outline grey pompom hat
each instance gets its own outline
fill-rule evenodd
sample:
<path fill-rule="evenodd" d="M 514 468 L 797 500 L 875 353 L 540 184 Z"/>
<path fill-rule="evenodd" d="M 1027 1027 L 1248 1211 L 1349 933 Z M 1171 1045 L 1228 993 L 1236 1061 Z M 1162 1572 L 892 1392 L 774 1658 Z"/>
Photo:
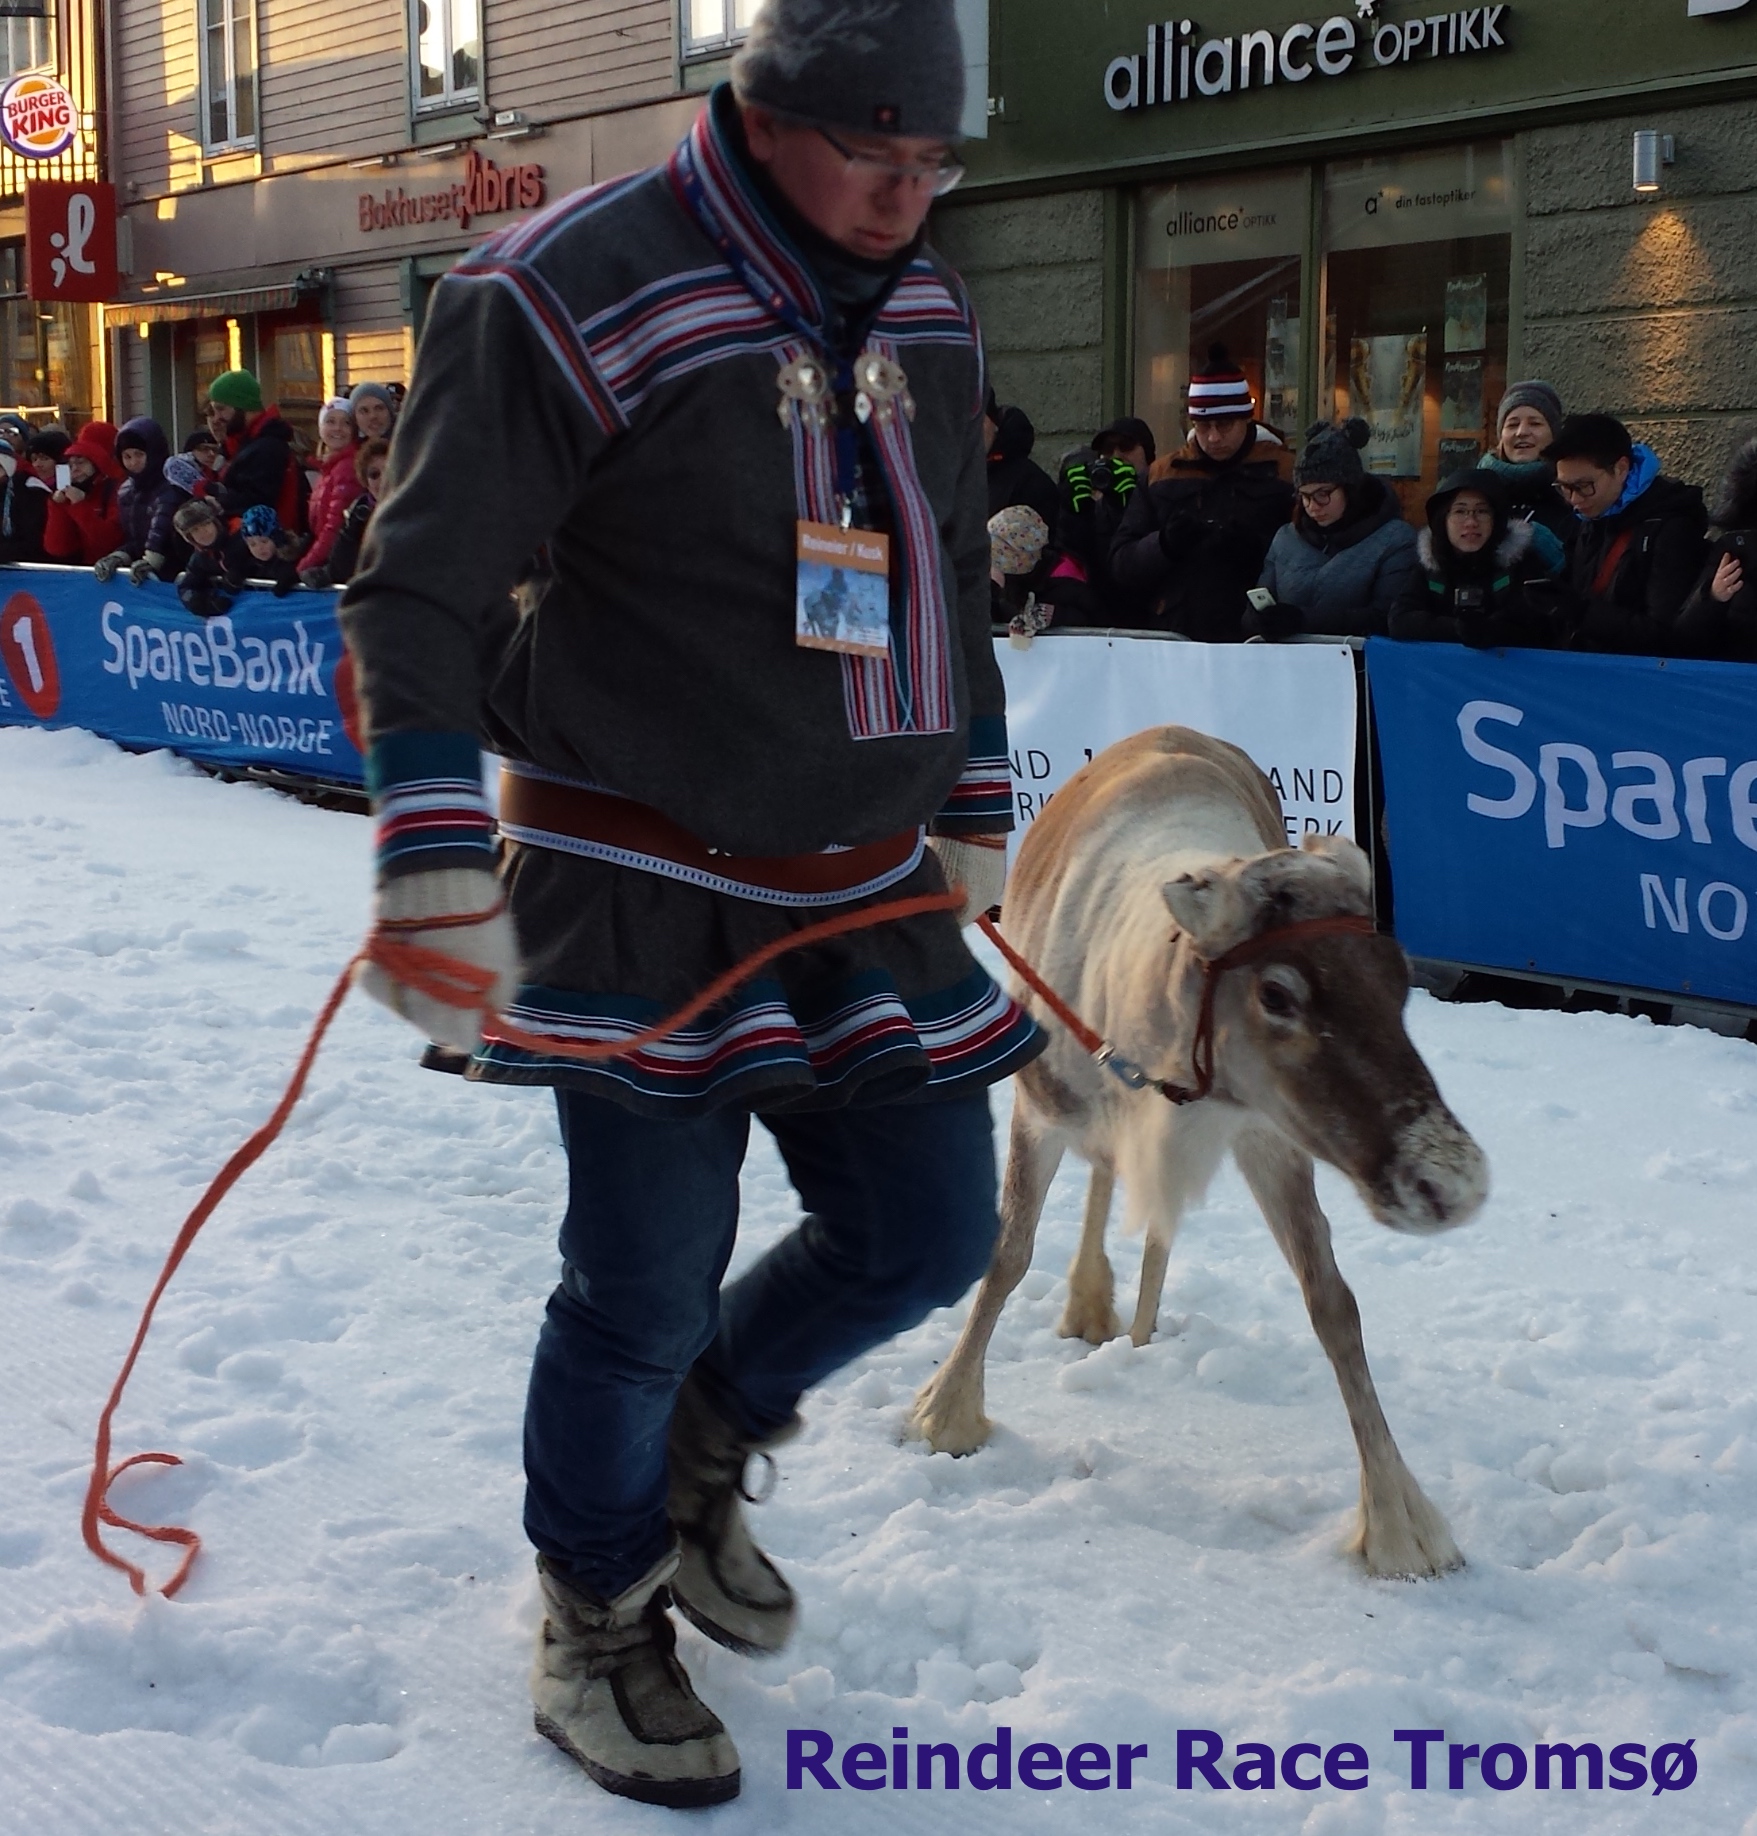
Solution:
<path fill-rule="evenodd" d="M 765 0 L 732 64 L 731 77 L 738 98 L 799 120 L 850 131 L 953 140 L 960 138 L 965 95 L 964 53 L 953 0 Z"/>
<path fill-rule="evenodd" d="M 1308 430 L 1305 443 L 1294 465 L 1293 477 L 1296 487 L 1328 484 L 1350 489 L 1359 488 L 1366 476 L 1360 454 L 1371 438 L 1368 423 L 1357 416 L 1338 424 L 1316 423 Z"/>

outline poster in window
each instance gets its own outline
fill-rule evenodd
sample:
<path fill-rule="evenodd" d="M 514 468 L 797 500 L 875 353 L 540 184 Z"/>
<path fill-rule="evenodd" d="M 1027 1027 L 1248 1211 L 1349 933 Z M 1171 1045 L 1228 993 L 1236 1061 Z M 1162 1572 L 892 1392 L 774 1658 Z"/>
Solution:
<path fill-rule="evenodd" d="M 1444 348 L 1447 353 L 1481 351 L 1486 347 L 1488 311 L 1487 274 L 1480 273 L 1449 277 L 1446 287 L 1446 315 Z"/>
<path fill-rule="evenodd" d="M 1384 477 L 1418 477 L 1422 474 L 1428 334 L 1424 331 L 1351 339 L 1350 411 L 1366 421 L 1371 434 L 1364 458 L 1367 472 Z"/>
<path fill-rule="evenodd" d="M 1292 429 L 1299 423 L 1298 380 L 1300 365 L 1300 319 L 1289 315 L 1289 297 L 1279 294 L 1269 304 L 1265 338 L 1263 419 L 1277 430 Z"/>
<path fill-rule="evenodd" d="M 1444 479 L 1458 472 L 1475 469 L 1483 449 L 1483 442 L 1479 439 L 1441 438 L 1438 447 L 1438 476 Z"/>
<path fill-rule="evenodd" d="M 1459 358 L 1449 357 L 1445 360 L 1440 425 L 1442 435 L 1481 435 L 1484 416 L 1484 360 L 1480 355 Z"/>

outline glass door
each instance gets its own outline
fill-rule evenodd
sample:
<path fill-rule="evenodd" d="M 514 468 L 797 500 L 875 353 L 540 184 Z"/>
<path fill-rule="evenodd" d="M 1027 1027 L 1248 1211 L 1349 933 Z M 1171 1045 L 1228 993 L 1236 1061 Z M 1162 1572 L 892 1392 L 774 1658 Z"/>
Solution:
<path fill-rule="evenodd" d="M 1304 424 L 1300 398 L 1301 306 L 1310 204 L 1310 173 L 1299 170 L 1186 181 L 1149 189 L 1140 197 L 1136 244 L 1135 413 L 1152 425 L 1161 453 L 1181 447 L 1187 434 L 1186 393 L 1192 367 L 1205 367 L 1213 347 L 1221 345 L 1250 381 L 1259 419 L 1293 440 Z"/>

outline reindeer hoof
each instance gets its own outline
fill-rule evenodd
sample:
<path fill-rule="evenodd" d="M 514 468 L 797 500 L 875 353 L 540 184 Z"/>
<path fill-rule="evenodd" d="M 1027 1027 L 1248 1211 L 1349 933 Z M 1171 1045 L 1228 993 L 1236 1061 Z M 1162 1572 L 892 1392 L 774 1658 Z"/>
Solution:
<path fill-rule="evenodd" d="M 909 1438 L 925 1440 L 933 1451 L 960 1456 L 972 1454 L 985 1445 L 993 1426 L 978 1404 L 956 1396 L 942 1396 L 937 1375 L 919 1392 L 905 1425 L 905 1433 Z"/>
<path fill-rule="evenodd" d="M 1404 1486 L 1373 1508 L 1363 1503 L 1361 1527 L 1350 1548 L 1361 1557 L 1369 1574 L 1379 1578 L 1414 1580 L 1432 1579 L 1465 1566 L 1465 1558 L 1456 1545 L 1444 1519 L 1410 1478 Z"/>
<path fill-rule="evenodd" d="M 1122 1329 L 1120 1320 L 1108 1298 L 1096 1301 L 1078 1298 L 1071 1292 L 1056 1330 L 1062 1338 L 1079 1338 L 1095 1347 L 1121 1335 Z"/>

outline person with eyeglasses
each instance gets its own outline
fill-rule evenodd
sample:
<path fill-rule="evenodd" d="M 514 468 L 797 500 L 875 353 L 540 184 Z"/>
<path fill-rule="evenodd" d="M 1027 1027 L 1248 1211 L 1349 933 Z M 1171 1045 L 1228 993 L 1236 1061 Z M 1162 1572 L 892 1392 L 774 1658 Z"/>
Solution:
<path fill-rule="evenodd" d="M 1272 641 L 1306 633 L 1330 635 L 1384 635 L 1391 611 L 1419 571 L 1415 532 L 1403 518 L 1398 499 L 1379 477 L 1366 473 L 1361 457 L 1371 435 L 1367 423 L 1357 417 L 1340 424 L 1318 423 L 1309 429 L 1292 471 L 1297 498 L 1293 519 L 1276 533 L 1258 585 L 1274 599 L 1246 614 L 1247 633 Z"/>
<path fill-rule="evenodd" d="M 1548 647 L 1555 639 L 1550 608 L 1533 602 L 1528 589 L 1551 578 L 1551 570 L 1535 539 L 1536 524 L 1513 515 L 1508 486 L 1493 472 L 1474 468 L 1445 480 L 1426 503 L 1426 527 L 1417 535 L 1419 569 L 1389 614 L 1389 636 L 1401 640 L 1454 642 L 1478 649 Z"/>
<path fill-rule="evenodd" d="M 362 983 L 481 1081 L 554 1087 L 567 1168 L 559 1270 L 536 1347 L 525 1415 L 525 1529 L 537 1552 L 541 1626 L 529 1683 L 537 1726 L 608 1792 L 677 1809 L 723 1802 L 740 1790 L 738 1747 L 684 1669 L 672 1609 L 734 1653 L 768 1656 L 789 1642 L 799 1603 L 746 1522 L 746 1463 L 798 1433 L 800 1398 L 851 1361 L 960 1298 L 987 1266 L 998 1226 L 989 1086 L 1037 1056 L 1043 1035 L 965 946 L 962 925 L 999 903 L 1013 813 L 1003 683 L 991 641 L 982 345 L 964 283 L 925 242 L 929 206 L 956 182 L 965 71 L 954 0 L 769 0 L 686 139 L 665 165 L 578 193 L 495 235 L 437 284 L 383 484 L 341 612 L 355 664 L 379 829 L 378 922 L 475 969 L 488 984 L 489 1021 L 372 969 Z M 575 1042 L 622 1044 L 773 944 L 822 921 L 916 899 L 934 905 L 780 955 L 697 1020 L 643 1049 L 587 1064 L 565 1056 Z M 802 1220 L 725 1287 L 752 1122 L 772 1136 L 799 1196 Z M 491 631 L 540 550 L 542 585 L 503 644 Z M 483 740 L 504 758 L 497 834 L 478 776 Z"/>
<path fill-rule="evenodd" d="M 1556 467 L 1556 488 L 1579 521 L 1567 568 L 1569 641 L 1575 649 L 1637 655 L 1672 655 L 1677 641 L 1676 623 L 1701 567 L 1707 516 L 1701 488 L 1661 474 L 1659 456 L 1647 445 L 1635 442 L 1622 421 L 1601 413 L 1568 416 L 1544 456 Z"/>

